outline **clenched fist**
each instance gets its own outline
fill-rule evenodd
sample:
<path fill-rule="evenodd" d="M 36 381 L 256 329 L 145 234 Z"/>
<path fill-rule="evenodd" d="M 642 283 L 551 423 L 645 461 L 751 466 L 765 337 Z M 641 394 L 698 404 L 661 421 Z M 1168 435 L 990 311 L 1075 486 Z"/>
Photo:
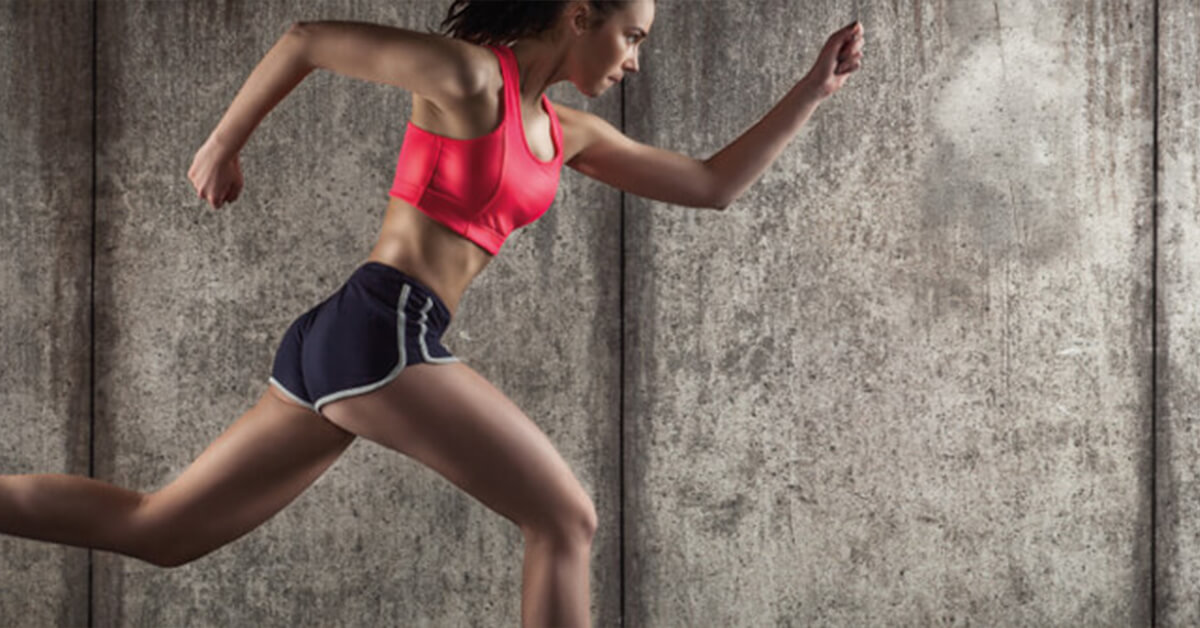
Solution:
<path fill-rule="evenodd" d="M 848 76 L 861 66 L 862 48 L 865 40 L 861 23 L 856 22 L 832 34 L 823 47 L 813 67 L 803 80 L 809 83 L 822 98 L 830 96 L 841 88 Z"/>
<path fill-rule="evenodd" d="M 209 139 L 197 152 L 187 174 L 198 194 L 199 198 L 206 200 L 215 208 L 220 208 L 224 203 L 236 201 L 243 187 L 244 181 L 240 166 L 238 153 L 230 151 L 219 143 Z"/>

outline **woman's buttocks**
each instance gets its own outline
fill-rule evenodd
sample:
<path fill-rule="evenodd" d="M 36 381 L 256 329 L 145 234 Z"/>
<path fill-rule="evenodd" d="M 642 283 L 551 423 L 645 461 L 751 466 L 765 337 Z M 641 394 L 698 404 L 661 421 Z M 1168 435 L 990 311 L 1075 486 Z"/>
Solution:
<path fill-rule="evenodd" d="M 378 240 L 368 259 L 397 269 L 421 282 L 442 300 L 453 317 L 462 295 L 475 277 L 492 260 L 492 255 L 474 243 L 462 237 L 429 217 L 406 201 L 393 197 L 389 203 Z"/>

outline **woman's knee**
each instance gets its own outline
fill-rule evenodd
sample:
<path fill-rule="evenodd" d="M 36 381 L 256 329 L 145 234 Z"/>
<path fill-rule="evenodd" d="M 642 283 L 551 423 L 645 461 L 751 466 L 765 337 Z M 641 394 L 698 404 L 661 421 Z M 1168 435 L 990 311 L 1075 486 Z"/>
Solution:
<path fill-rule="evenodd" d="M 149 554 L 145 560 L 154 565 L 161 568 L 173 568 L 182 566 L 192 562 L 210 553 L 212 549 L 201 551 L 195 551 L 184 549 L 183 546 L 164 546 Z"/>
<path fill-rule="evenodd" d="M 156 494 L 147 494 L 137 514 L 132 521 L 132 535 L 138 540 L 130 552 L 134 557 L 159 567 L 166 568 L 178 567 L 194 561 L 212 552 L 217 547 L 209 547 L 202 545 L 200 537 L 195 530 L 190 529 L 187 522 L 167 516 L 156 500 Z"/>
<path fill-rule="evenodd" d="M 591 499 L 583 495 L 555 509 L 536 521 L 523 522 L 521 528 L 526 540 L 546 541 L 570 545 L 591 544 L 598 526 L 598 518 L 594 504 Z"/>

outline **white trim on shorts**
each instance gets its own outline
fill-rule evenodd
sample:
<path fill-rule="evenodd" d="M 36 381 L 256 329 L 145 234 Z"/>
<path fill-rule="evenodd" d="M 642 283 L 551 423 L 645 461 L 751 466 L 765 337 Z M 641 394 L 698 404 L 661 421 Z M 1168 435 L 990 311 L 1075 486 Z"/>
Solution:
<path fill-rule="evenodd" d="M 446 363 L 460 361 L 454 355 L 439 358 L 431 356 L 428 349 L 425 337 L 427 332 L 427 327 L 428 313 L 434 304 L 431 297 L 427 297 L 426 305 L 421 309 L 420 330 L 418 338 L 424 361 L 434 363 Z"/>
<path fill-rule="evenodd" d="M 311 404 L 301 398 L 288 389 L 280 382 L 272 376 L 268 379 L 269 383 L 274 385 L 290 399 L 296 403 L 315 412 L 316 408 Z"/>
<path fill-rule="evenodd" d="M 309 404 L 287 389 L 272 376 L 268 381 L 274 384 L 292 399 L 318 413 L 325 404 L 345 398 L 367 393 L 382 387 L 394 380 L 402 371 L 406 365 L 407 359 L 405 336 L 406 315 L 405 306 L 411 292 L 411 285 L 405 284 L 402 288 L 398 301 L 397 311 L 398 353 L 399 358 L 396 367 L 387 375 L 379 381 L 365 385 L 328 394 Z M 430 355 L 426 340 L 428 312 L 433 306 L 432 298 L 427 297 L 427 301 L 421 312 L 419 342 L 423 358 L 426 362 L 437 363 L 447 363 L 461 361 L 455 356 L 437 358 Z"/>

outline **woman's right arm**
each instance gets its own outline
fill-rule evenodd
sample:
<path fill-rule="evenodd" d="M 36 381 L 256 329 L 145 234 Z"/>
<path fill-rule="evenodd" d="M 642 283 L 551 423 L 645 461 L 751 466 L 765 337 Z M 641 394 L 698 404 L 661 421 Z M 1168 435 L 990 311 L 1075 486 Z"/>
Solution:
<path fill-rule="evenodd" d="M 473 74 L 469 60 L 472 46 L 461 40 L 381 25 L 357 22 L 324 21 L 294 23 L 259 62 L 235 97 L 229 108 L 198 153 L 188 174 L 201 197 L 218 207 L 224 202 L 235 200 L 243 184 L 236 157 L 253 131 L 272 109 L 314 69 L 321 68 L 355 78 L 394 85 L 420 94 L 438 104 L 463 98 L 481 86 L 481 77 Z"/>

